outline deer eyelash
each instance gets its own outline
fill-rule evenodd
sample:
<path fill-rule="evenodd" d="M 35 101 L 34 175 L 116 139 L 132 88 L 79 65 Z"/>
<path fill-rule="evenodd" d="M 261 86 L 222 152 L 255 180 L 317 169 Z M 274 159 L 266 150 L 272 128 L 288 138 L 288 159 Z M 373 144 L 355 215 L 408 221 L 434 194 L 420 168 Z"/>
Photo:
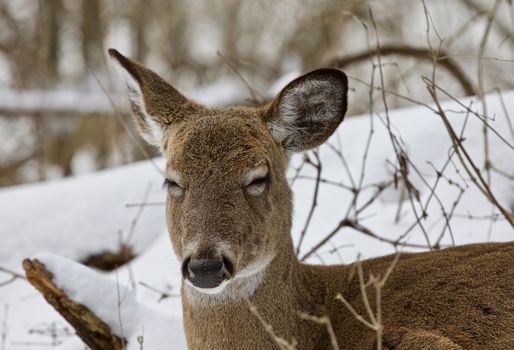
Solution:
<path fill-rule="evenodd" d="M 162 188 L 166 190 L 177 189 L 177 188 L 182 189 L 182 188 L 177 182 L 170 180 L 166 178 L 165 178 L 162 185 Z"/>
<path fill-rule="evenodd" d="M 250 183 L 246 186 L 255 186 L 266 185 L 268 184 L 270 179 L 269 172 L 264 176 L 259 178 L 254 179 L 251 183 Z"/>

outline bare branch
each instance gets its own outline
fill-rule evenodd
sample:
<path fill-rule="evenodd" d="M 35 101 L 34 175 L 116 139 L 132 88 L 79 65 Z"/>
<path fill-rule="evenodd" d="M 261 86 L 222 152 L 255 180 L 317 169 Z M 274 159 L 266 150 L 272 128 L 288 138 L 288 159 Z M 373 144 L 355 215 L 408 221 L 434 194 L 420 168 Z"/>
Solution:
<path fill-rule="evenodd" d="M 125 341 L 112 333 L 109 326 L 99 318 L 85 306 L 77 303 L 69 298 L 64 291 L 55 285 L 52 274 L 46 269 L 44 265 L 37 260 L 24 259 L 23 264 L 28 280 L 35 288 L 39 290 L 46 300 L 50 304 L 70 323 L 77 333 L 77 335 L 93 350 L 103 350 L 107 349 L 120 350 L 125 348 Z"/>
<path fill-rule="evenodd" d="M 421 47 L 414 47 L 406 45 L 381 45 L 379 51 L 375 48 L 357 53 L 353 55 L 337 58 L 329 62 L 328 65 L 341 68 L 367 60 L 371 57 L 379 55 L 383 56 L 392 55 L 411 57 L 417 59 L 431 62 L 435 59 L 457 79 L 461 85 L 466 95 L 471 96 L 476 95 L 476 90 L 471 81 L 457 63 L 452 60 L 450 55 L 443 51 L 439 51 L 435 57 L 434 52 L 429 49 Z"/>

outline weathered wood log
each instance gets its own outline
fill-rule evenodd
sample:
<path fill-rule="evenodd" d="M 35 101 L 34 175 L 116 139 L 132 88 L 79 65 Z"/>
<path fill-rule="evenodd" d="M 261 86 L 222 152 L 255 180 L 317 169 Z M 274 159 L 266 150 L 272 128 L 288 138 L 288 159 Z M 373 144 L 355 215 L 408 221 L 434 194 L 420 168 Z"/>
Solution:
<path fill-rule="evenodd" d="M 62 315 L 75 330 L 77 335 L 93 350 L 120 350 L 125 348 L 126 341 L 115 335 L 111 331 L 110 327 L 85 306 L 70 299 L 63 290 L 56 286 L 54 282 L 52 273 L 46 269 L 44 265 L 36 259 L 33 260 L 25 259 L 23 265 L 28 281 L 39 291 L 50 305 L 52 305 L 57 312 Z"/>

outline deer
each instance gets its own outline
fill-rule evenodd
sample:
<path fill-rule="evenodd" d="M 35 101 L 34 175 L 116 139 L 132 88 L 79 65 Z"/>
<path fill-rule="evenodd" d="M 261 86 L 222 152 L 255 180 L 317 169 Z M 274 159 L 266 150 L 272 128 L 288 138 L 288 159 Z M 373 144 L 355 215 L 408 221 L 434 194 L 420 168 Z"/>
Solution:
<path fill-rule="evenodd" d="M 514 349 L 514 243 L 481 243 L 417 253 L 385 256 L 344 265 L 314 265 L 301 263 L 295 253 L 291 234 L 293 201 L 286 174 L 290 154 L 316 148 L 327 140 L 342 122 L 347 110 L 348 78 L 341 70 L 329 68 L 315 70 L 292 81 L 271 101 L 261 106 L 206 107 L 187 98 L 157 74 L 113 49 L 109 49 L 109 55 L 126 83 L 134 121 L 143 138 L 150 144 L 157 147 L 165 158 L 166 219 L 173 250 L 181 264 L 183 319 L 188 347 L 192 349 L 330 349 L 336 346 L 340 349 L 437 350 Z M 376 332 L 356 317 L 378 306 L 372 287 L 360 283 L 356 269 L 361 268 L 364 275 L 383 276 L 394 261 L 394 267 L 381 291 L 380 341 Z M 330 337 L 324 324 L 310 320 L 301 314 L 328 318 L 335 337 Z M 342 298 L 352 306 L 352 310 L 341 303 Z M 364 301 L 362 290 L 372 295 Z"/>

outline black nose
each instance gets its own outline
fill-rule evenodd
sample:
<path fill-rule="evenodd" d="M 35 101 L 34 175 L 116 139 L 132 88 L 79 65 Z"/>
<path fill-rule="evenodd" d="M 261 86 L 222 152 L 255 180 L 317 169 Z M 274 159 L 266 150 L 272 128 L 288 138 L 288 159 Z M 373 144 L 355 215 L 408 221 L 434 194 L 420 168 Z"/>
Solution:
<path fill-rule="evenodd" d="M 214 288 L 220 285 L 225 280 L 229 279 L 232 273 L 232 266 L 227 259 L 223 258 L 218 259 L 187 259 L 184 263 L 183 270 L 184 278 L 186 278 L 195 286 L 201 288 Z"/>

